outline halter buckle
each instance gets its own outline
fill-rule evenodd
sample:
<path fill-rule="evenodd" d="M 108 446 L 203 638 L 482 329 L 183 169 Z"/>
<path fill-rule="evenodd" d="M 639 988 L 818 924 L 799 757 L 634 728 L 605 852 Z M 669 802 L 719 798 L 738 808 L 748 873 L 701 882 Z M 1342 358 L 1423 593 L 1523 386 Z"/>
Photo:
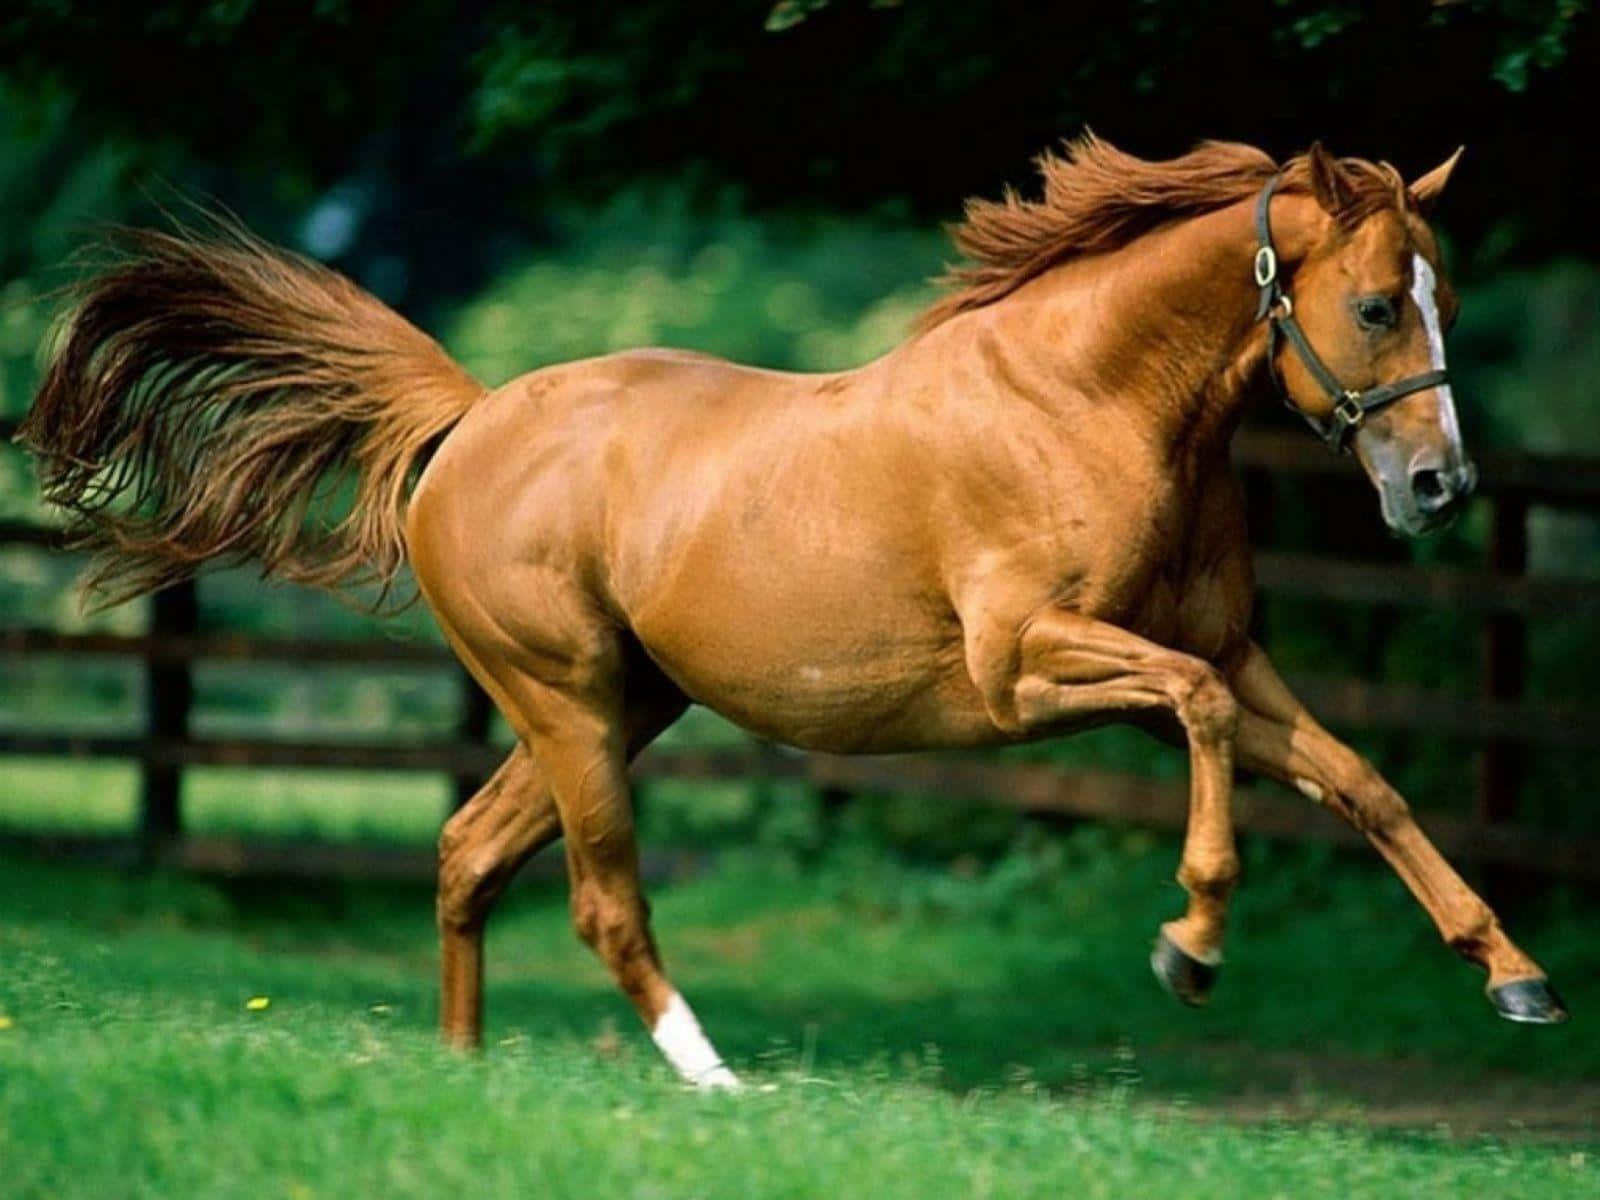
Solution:
<path fill-rule="evenodd" d="M 1333 416 L 1344 431 L 1354 431 L 1362 425 L 1366 412 L 1361 403 L 1361 394 L 1352 390 L 1345 390 L 1334 404 Z"/>
<path fill-rule="evenodd" d="M 1269 317 L 1280 320 L 1286 319 L 1293 316 L 1294 308 L 1292 299 L 1288 293 L 1282 293 L 1277 296 L 1268 312 Z"/>
<path fill-rule="evenodd" d="M 1257 250 L 1253 264 L 1254 278 L 1257 285 L 1262 288 L 1270 286 L 1277 277 L 1277 258 L 1273 247 L 1269 245 L 1262 245 Z"/>

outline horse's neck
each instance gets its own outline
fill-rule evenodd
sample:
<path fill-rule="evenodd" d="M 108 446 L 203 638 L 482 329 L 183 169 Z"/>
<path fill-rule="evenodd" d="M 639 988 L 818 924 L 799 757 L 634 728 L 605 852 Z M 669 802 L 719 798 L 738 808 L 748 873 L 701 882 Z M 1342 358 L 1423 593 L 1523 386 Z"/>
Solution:
<path fill-rule="evenodd" d="M 1220 453 L 1240 417 L 1250 383 L 1264 362 L 1265 334 L 1253 316 L 1258 293 L 1251 274 L 1255 243 L 1249 203 L 1243 203 L 1148 234 L 1113 254 L 1063 264 L 992 307 L 984 342 L 1006 361 L 998 374 L 1012 384 L 1028 380 L 1038 394 L 1035 401 L 1056 405 L 1070 421 L 1094 420 L 1096 411 L 1114 405 L 1122 421 L 1130 414 L 1146 428 L 1150 444 L 1174 456 Z"/>

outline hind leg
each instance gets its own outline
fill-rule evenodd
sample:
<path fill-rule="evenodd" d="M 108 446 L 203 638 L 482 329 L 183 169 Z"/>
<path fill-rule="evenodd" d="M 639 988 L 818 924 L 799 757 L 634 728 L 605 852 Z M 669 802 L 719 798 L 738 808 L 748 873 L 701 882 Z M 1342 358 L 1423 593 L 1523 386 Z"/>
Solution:
<path fill-rule="evenodd" d="M 453 1045 L 468 1047 L 480 1044 L 482 1027 L 483 937 L 489 911 L 524 862 L 560 834 L 560 826 L 553 800 L 526 750 L 519 745 L 486 784 L 446 823 L 440 838 L 436 908 L 441 950 L 440 1024 L 442 1036 Z"/>
<path fill-rule="evenodd" d="M 463 517 L 418 512 L 414 501 L 410 550 L 417 578 L 454 650 L 511 723 L 551 801 L 565 846 L 574 926 L 612 974 L 673 1066 L 686 1079 L 703 1087 L 735 1087 L 738 1083 L 704 1036 L 686 1004 L 663 973 L 640 887 L 634 820 L 626 773 L 628 757 L 681 711 L 686 700 L 617 620 L 614 608 L 590 592 L 596 572 L 570 532 L 520 529 L 520 552 L 461 554 L 462 543 L 429 537 L 432 529 L 475 528 Z M 464 959 L 452 978 L 467 980 L 456 995 L 472 993 L 475 965 Z M 498 802 L 486 799 L 485 818 Z"/>
<path fill-rule="evenodd" d="M 666 978 L 649 924 L 648 907 L 641 892 L 633 815 L 626 776 L 627 746 L 621 718 L 602 696 L 562 694 L 541 688 L 523 690 L 533 753 L 548 780 L 562 828 L 569 872 L 573 922 L 580 937 L 596 952 L 635 1007 L 662 1052 L 685 1080 L 703 1088 L 735 1088 L 739 1082 L 706 1039 L 688 1005 Z"/>
<path fill-rule="evenodd" d="M 484 929 L 490 910 L 523 864 L 562 833 L 554 796 L 524 745 L 519 744 L 490 780 L 446 824 L 440 838 L 437 910 L 441 955 L 440 1019 L 442 1036 L 452 1044 L 468 1048 L 480 1044 L 482 1035 L 483 949 Z M 627 753 L 630 759 L 680 715 L 688 702 L 662 680 L 662 686 L 633 689 L 644 695 L 626 715 Z"/>

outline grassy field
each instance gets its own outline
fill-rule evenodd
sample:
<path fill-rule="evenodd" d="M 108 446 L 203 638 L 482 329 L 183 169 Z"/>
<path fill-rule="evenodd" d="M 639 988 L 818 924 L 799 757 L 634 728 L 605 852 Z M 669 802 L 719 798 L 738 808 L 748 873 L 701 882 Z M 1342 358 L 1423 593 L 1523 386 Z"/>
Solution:
<path fill-rule="evenodd" d="M 1186 1012 L 1158 991 L 1143 962 L 1156 921 L 1178 909 L 1171 844 L 1091 829 L 1036 841 L 991 866 L 913 867 L 847 841 L 802 867 L 782 855 L 727 856 L 710 872 L 656 889 L 657 928 L 675 975 L 723 1051 L 754 1087 L 739 1098 L 685 1093 L 670 1077 L 597 965 L 569 933 L 560 889 L 517 889 L 491 930 L 489 1051 L 471 1059 L 435 1046 L 430 895 L 413 889 L 228 887 L 156 875 L 127 877 L 19 860 L 0 862 L 0 1155 L 7 1196 L 432 1196 L 463 1187 L 485 1196 L 1136 1196 L 1177 1189 L 1191 1196 L 1593 1195 L 1600 1184 L 1600 1042 L 1585 1027 L 1600 1005 L 1600 956 L 1571 905 L 1555 904 L 1523 939 L 1548 962 L 1578 1017 L 1563 1029 L 1522 1029 L 1494 1020 L 1471 971 L 1445 953 L 1399 888 L 1378 874 L 1314 852 L 1251 847 L 1229 963 L 1210 1010 Z"/>

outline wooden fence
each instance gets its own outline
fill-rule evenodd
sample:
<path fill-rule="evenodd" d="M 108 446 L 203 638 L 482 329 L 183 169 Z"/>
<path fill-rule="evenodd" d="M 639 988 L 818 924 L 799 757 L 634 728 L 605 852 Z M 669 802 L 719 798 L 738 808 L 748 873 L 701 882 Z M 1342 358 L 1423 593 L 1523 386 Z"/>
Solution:
<path fill-rule="evenodd" d="M 1600 611 L 1600 584 L 1527 575 L 1528 520 L 1534 505 L 1600 512 L 1600 461 L 1516 454 L 1482 456 L 1479 504 L 1490 505 L 1493 519 L 1488 561 L 1476 568 L 1362 562 L 1271 550 L 1257 554 L 1258 583 L 1264 594 L 1473 614 L 1481 620 L 1483 669 L 1479 694 L 1468 697 L 1338 677 L 1296 676 L 1290 679 L 1307 704 L 1335 729 L 1402 730 L 1469 740 L 1480 748 L 1477 794 L 1471 813 L 1427 816 L 1427 825 L 1446 852 L 1464 861 L 1568 877 L 1600 878 L 1600 840 L 1561 835 L 1517 820 L 1525 754 L 1532 748 L 1600 748 L 1600 708 L 1527 698 L 1528 621 L 1547 617 L 1592 618 Z M 200 632 L 196 588 L 186 583 L 155 596 L 148 634 L 66 634 L 38 628 L 0 629 L 0 661 L 31 655 L 132 658 L 145 664 L 147 727 L 140 737 L 95 736 L 67 729 L 42 733 L 0 728 L 0 754 L 122 758 L 142 767 L 139 837 L 110 846 L 65 834 L 54 840 L 61 848 L 118 855 L 158 853 L 181 865 L 214 872 L 426 872 L 431 859 L 423 852 L 338 851 L 186 837 L 181 810 L 181 773 L 190 765 L 311 766 L 441 772 L 454 778 L 458 797 L 467 796 L 504 753 L 489 744 L 490 706 L 463 673 L 463 701 L 453 735 L 425 743 L 347 743 L 201 738 L 190 735 L 193 663 L 205 661 L 386 665 L 407 664 L 461 673 L 443 648 L 379 640 L 352 642 L 289 640 Z M 1187 806 L 1180 788 L 1142 778 L 953 756 L 834 757 L 756 746 L 745 750 L 710 752 L 650 750 L 637 763 L 638 776 L 704 779 L 774 776 L 803 780 L 836 800 L 853 792 L 935 791 L 1029 812 L 1108 819 L 1166 829 L 1182 828 Z M 1257 507 L 1283 477 L 1356 476 L 1356 467 L 1298 435 L 1247 431 L 1237 439 L 1235 458 Z M 1245 787 L 1235 804 L 1239 829 L 1277 836 L 1354 841 L 1348 830 L 1311 806 L 1259 796 Z M 0 543 L 53 546 L 57 535 L 36 525 L 0 522 Z M 1359 520 L 1373 521 L 1371 493 L 1351 489 Z"/>

